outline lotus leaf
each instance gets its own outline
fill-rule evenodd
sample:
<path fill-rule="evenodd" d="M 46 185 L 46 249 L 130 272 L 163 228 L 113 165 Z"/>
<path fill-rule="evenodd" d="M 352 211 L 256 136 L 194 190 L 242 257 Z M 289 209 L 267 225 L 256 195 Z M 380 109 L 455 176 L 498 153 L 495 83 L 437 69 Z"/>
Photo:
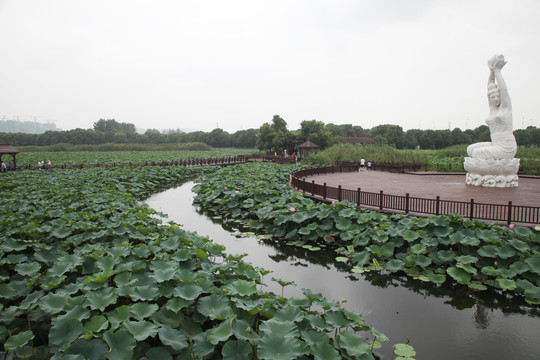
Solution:
<path fill-rule="evenodd" d="M 118 307 L 113 310 L 108 312 L 108 319 L 111 324 L 112 329 L 114 329 L 118 328 L 120 324 L 129 319 L 130 313 L 130 306 L 126 305 L 123 305 Z"/>
<path fill-rule="evenodd" d="M 211 329 L 207 332 L 207 341 L 212 344 L 215 345 L 221 342 L 227 341 L 233 334 L 231 321 L 222 321 L 218 326 Z"/>
<path fill-rule="evenodd" d="M 91 309 L 98 309 L 103 311 L 106 307 L 112 304 L 116 303 L 118 296 L 114 288 L 107 287 L 99 290 L 86 293 L 86 297 L 89 305 Z"/>
<path fill-rule="evenodd" d="M 514 233 L 515 233 L 519 236 L 524 239 L 526 239 L 530 238 L 533 234 L 532 230 L 530 228 L 522 226 L 517 226 L 513 228 Z"/>
<path fill-rule="evenodd" d="M 203 359 L 207 356 L 211 354 L 215 351 L 215 346 L 211 344 L 207 341 L 204 339 L 198 339 L 198 341 L 194 342 L 193 347 L 193 352 L 194 358 L 199 359 Z"/>
<path fill-rule="evenodd" d="M 85 359 L 92 360 L 100 360 L 105 359 L 109 349 L 106 342 L 100 339 L 78 339 L 73 342 L 66 352 L 69 354 L 77 355 L 81 356 Z"/>
<path fill-rule="evenodd" d="M 261 323 L 260 327 L 260 331 L 264 332 L 268 334 L 275 334 L 281 337 L 298 337 L 300 334 L 298 329 L 295 324 L 291 321 L 285 321 L 278 319 L 272 318 Z"/>
<path fill-rule="evenodd" d="M 514 272 L 517 274 L 521 274 L 529 270 L 529 265 L 523 262 L 515 262 L 511 264 L 509 268 Z"/>
<path fill-rule="evenodd" d="M 50 314 L 55 314 L 63 310 L 65 305 L 66 297 L 65 295 L 57 295 L 53 293 L 50 293 L 42 297 L 38 304 L 41 309 Z"/>
<path fill-rule="evenodd" d="M 107 329 L 109 325 L 109 322 L 105 316 L 101 315 L 97 315 L 92 317 L 89 321 L 84 324 L 84 329 L 83 327 L 84 332 L 86 332 L 97 333 Z"/>
<path fill-rule="evenodd" d="M 532 256 L 524 261 L 525 263 L 529 265 L 530 271 L 536 274 L 540 275 L 540 254 L 535 254 L 537 255 Z"/>
<path fill-rule="evenodd" d="M 399 356 L 401 356 L 407 358 L 411 358 L 415 356 L 416 352 L 413 347 L 407 344 L 397 344 L 395 345 L 394 346 L 394 353 Z"/>
<path fill-rule="evenodd" d="M 179 351 L 186 348 L 188 344 L 186 337 L 182 333 L 181 331 L 172 328 L 167 326 L 162 326 L 158 331 L 159 337 L 162 343 L 169 346 L 176 351 Z"/>
<path fill-rule="evenodd" d="M 408 229 L 404 231 L 403 231 L 401 235 L 403 239 L 409 242 L 411 242 L 419 238 L 420 236 L 417 231 L 413 231 L 413 230 Z"/>
<path fill-rule="evenodd" d="M 464 256 L 459 256 L 456 258 L 456 262 L 462 264 L 467 264 L 476 263 L 478 260 L 478 258 L 473 256 L 467 255 L 462 255 Z"/>
<path fill-rule="evenodd" d="M 280 309 L 275 313 L 273 318 L 280 321 L 299 322 L 303 320 L 304 319 L 304 315 L 300 308 L 296 306 L 287 306 L 287 307 Z"/>
<path fill-rule="evenodd" d="M 496 252 L 499 258 L 503 259 L 507 259 L 513 257 L 516 253 L 515 249 L 513 247 L 506 245 L 505 246 L 497 247 Z"/>
<path fill-rule="evenodd" d="M 314 357 L 315 360 L 338 360 L 342 359 L 342 358 L 335 348 L 327 342 L 317 342 L 310 347 L 311 353 Z"/>
<path fill-rule="evenodd" d="M 517 250 L 523 252 L 528 251 L 530 250 L 530 246 L 525 242 L 517 239 L 511 239 L 507 242 L 510 244 Z"/>
<path fill-rule="evenodd" d="M 469 283 L 471 279 L 471 274 L 462 269 L 455 267 L 450 267 L 447 269 L 447 273 L 456 281 L 461 284 L 465 284 Z"/>
<path fill-rule="evenodd" d="M 132 305 L 130 310 L 132 314 L 133 314 L 135 318 L 141 320 L 148 317 L 151 317 L 158 309 L 159 308 L 157 304 L 152 304 L 144 302 L 140 302 Z"/>
<path fill-rule="evenodd" d="M 436 252 L 436 257 L 443 262 L 452 262 L 456 257 L 456 253 L 452 250 L 440 250 Z"/>
<path fill-rule="evenodd" d="M 345 349 L 348 354 L 353 357 L 363 357 L 363 359 L 374 359 L 372 355 L 371 348 L 367 341 L 359 335 L 350 332 L 346 332 L 338 335 L 336 340 L 341 348 Z"/>
<path fill-rule="evenodd" d="M 385 268 L 390 271 L 392 272 L 396 272 L 404 269 L 405 268 L 405 264 L 402 260 L 396 259 L 392 259 L 385 264 Z"/>
<path fill-rule="evenodd" d="M 224 287 L 231 294 L 233 294 L 243 296 L 248 296 L 256 293 L 257 292 L 256 285 L 254 282 L 245 280 L 236 280 L 229 284 Z"/>
<path fill-rule="evenodd" d="M 260 359 L 273 360 L 291 360 L 299 358 L 301 355 L 309 353 L 306 344 L 294 337 L 282 337 L 277 334 L 269 333 L 262 337 L 261 337 L 257 351 L 257 355 Z"/>
<path fill-rule="evenodd" d="M 478 253 L 480 256 L 494 258 L 498 256 L 497 249 L 497 247 L 493 245 L 488 245 L 481 247 L 478 249 Z"/>
<path fill-rule="evenodd" d="M 433 235 L 434 235 L 438 238 L 445 238 L 452 234 L 453 230 L 452 228 L 448 226 L 449 227 L 437 227 L 433 229 Z"/>
<path fill-rule="evenodd" d="M 131 360 L 133 357 L 133 351 L 136 345 L 136 339 L 126 330 L 122 329 L 115 332 L 109 331 L 104 332 L 104 339 L 107 343 L 109 347 L 109 351 L 108 358 L 111 360 Z"/>
<path fill-rule="evenodd" d="M 415 244 L 409 248 L 410 252 L 414 254 L 424 254 L 427 252 L 427 248 L 426 245 L 422 244 Z"/>
<path fill-rule="evenodd" d="M 214 320 L 214 319 L 221 320 L 231 317 L 233 315 L 233 311 L 228 302 L 228 299 L 224 296 L 216 294 L 213 294 L 208 296 L 200 298 L 197 308 L 198 311 L 205 316 L 209 317 Z"/>
<path fill-rule="evenodd" d="M 347 318 L 343 312 L 341 311 L 328 311 L 325 315 L 326 322 L 333 326 L 333 328 L 343 328 L 353 324 L 355 322 L 348 318 Z"/>
<path fill-rule="evenodd" d="M 145 301 L 152 300 L 158 297 L 159 295 L 159 289 L 152 285 L 144 285 L 142 286 L 136 286 L 133 290 L 130 295 L 133 300 L 138 301 L 138 300 Z"/>
<path fill-rule="evenodd" d="M 501 278 L 497 278 L 496 280 L 501 288 L 501 289 L 506 290 L 515 290 L 517 286 L 516 285 L 515 281 L 511 279 Z"/>
<path fill-rule="evenodd" d="M 11 335 L 6 341 L 4 345 L 6 351 L 15 350 L 21 348 L 34 338 L 34 335 L 32 331 L 28 330 L 29 331 L 24 331 L 15 335 Z"/>
<path fill-rule="evenodd" d="M 229 340 L 223 345 L 222 352 L 223 360 L 247 360 L 251 359 L 252 349 L 249 343 L 245 341 L 241 340 Z"/>
<path fill-rule="evenodd" d="M 49 343 L 52 344 L 57 345 L 62 348 L 66 348 L 75 340 L 80 336 L 83 330 L 83 326 L 81 322 L 76 319 L 65 318 L 63 319 L 53 319 L 51 328 L 49 332 Z"/>
<path fill-rule="evenodd" d="M 359 252 L 353 255 L 352 260 L 352 262 L 359 266 L 362 266 L 369 262 L 371 259 L 371 253 L 368 251 L 361 251 L 363 252 Z"/>
<path fill-rule="evenodd" d="M 461 263 L 458 262 L 456 265 L 456 267 L 462 269 L 471 274 L 476 275 L 477 273 L 477 269 L 469 264 Z"/>

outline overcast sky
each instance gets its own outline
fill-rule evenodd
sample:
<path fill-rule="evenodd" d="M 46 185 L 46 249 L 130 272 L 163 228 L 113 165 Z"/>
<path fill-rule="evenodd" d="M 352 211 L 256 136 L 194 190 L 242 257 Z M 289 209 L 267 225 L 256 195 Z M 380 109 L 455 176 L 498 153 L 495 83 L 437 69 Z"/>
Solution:
<path fill-rule="evenodd" d="M 474 128 L 483 124 L 488 112 L 486 86 L 489 73 L 486 61 L 495 53 L 504 54 L 508 62 L 503 71 L 512 100 L 515 129 L 540 124 L 540 0 L 267 0 L 0 0 L 0 119 L 52 121 L 61 129 L 92 128 L 94 122 L 102 118 L 132 123 L 141 128 L 213 130 L 216 126 L 230 132 L 259 127 L 278 113 L 287 123 L 289 130 L 298 129 L 303 120 L 319 120 L 326 123 L 359 125 L 367 129 L 382 124 L 396 124 L 405 128 L 437 129 Z"/>

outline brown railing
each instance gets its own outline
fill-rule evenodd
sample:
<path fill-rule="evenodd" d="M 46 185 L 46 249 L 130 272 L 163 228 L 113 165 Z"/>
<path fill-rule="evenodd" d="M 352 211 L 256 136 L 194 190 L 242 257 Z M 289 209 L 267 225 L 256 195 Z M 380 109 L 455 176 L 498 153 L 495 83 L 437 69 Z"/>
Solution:
<path fill-rule="evenodd" d="M 354 190 L 341 188 L 341 185 L 334 187 L 317 184 L 313 180 L 310 182 L 306 181 L 305 177 L 321 174 L 357 171 L 358 167 L 354 165 L 339 165 L 341 166 L 321 167 L 297 171 L 291 175 L 291 185 L 298 190 L 309 196 L 327 201 L 334 200 L 340 201 L 345 200 L 356 203 L 358 207 L 368 207 L 383 211 L 392 212 L 401 211 L 407 214 L 411 213 L 422 216 L 459 214 L 467 218 L 510 223 L 540 224 L 540 207 L 513 205 L 511 200 L 506 204 L 494 204 L 476 203 L 473 199 L 466 201 L 443 200 L 438 196 L 434 199 L 410 197 L 408 193 L 404 196 L 384 194 L 382 190 L 378 193 L 366 192 L 358 188 Z"/>

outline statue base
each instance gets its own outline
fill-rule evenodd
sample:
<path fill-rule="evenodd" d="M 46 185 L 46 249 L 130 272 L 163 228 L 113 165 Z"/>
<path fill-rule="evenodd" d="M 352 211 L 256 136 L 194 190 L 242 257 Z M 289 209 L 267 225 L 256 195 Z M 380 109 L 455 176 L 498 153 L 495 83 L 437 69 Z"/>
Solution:
<path fill-rule="evenodd" d="M 466 184 L 468 185 L 490 187 L 518 187 L 518 178 L 517 174 L 519 169 L 520 159 L 515 158 L 509 159 L 481 159 L 468 157 L 464 157 L 464 167 L 467 172 L 466 179 Z"/>

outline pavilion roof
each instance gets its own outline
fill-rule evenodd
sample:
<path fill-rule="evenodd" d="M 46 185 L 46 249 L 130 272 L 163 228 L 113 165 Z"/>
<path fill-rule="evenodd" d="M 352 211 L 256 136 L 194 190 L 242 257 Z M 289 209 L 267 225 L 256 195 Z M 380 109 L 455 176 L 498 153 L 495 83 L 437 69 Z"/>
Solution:
<path fill-rule="evenodd" d="M 0 154 L 16 154 L 20 152 L 19 150 L 8 144 L 0 144 Z"/>
<path fill-rule="evenodd" d="M 299 148 L 319 148 L 319 146 L 309 141 L 307 141 L 297 146 Z"/>

